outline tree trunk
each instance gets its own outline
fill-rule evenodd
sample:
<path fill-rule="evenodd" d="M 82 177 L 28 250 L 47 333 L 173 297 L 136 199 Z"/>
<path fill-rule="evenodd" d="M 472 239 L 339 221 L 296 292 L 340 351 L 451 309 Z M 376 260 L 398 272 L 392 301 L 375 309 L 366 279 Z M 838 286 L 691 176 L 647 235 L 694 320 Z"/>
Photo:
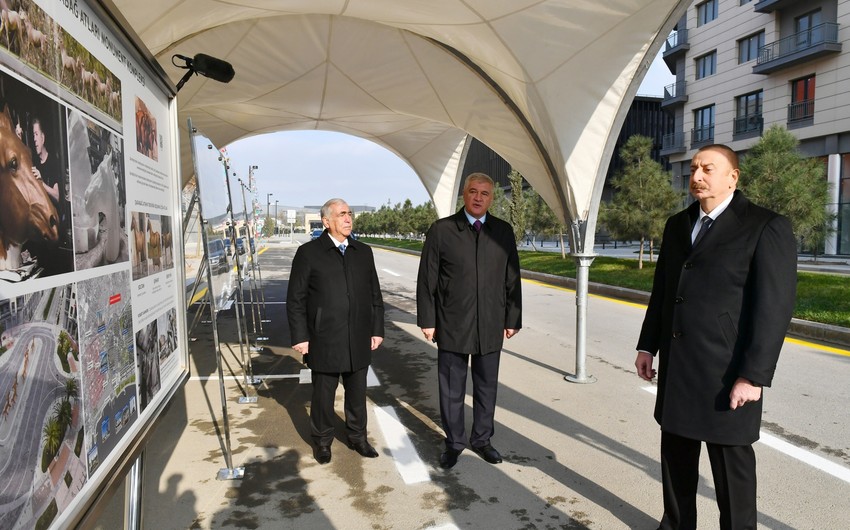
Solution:
<path fill-rule="evenodd" d="M 640 271 L 643 267 L 643 259 L 644 247 L 645 239 L 642 235 L 640 239 L 638 268 Z"/>
<path fill-rule="evenodd" d="M 566 255 L 565 244 L 564 240 L 563 233 L 559 233 L 559 237 L 561 248 L 562 259 L 566 259 Z"/>
<path fill-rule="evenodd" d="M 654 241 L 655 240 L 651 239 L 649 241 L 649 262 L 652 263 L 653 261 Z"/>

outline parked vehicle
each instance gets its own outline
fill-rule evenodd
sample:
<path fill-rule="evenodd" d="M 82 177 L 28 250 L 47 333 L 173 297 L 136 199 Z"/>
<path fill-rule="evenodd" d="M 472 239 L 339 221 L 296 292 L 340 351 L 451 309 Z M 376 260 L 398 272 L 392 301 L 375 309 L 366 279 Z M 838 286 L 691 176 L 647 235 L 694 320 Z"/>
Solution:
<path fill-rule="evenodd" d="M 226 250 L 225 241 L 224 239 L 215 239 L 208 242 L 208 259 L 210 270 L 214 273 L 228 272 L 230 266 Z"/>
<path fill-rule="evenodd" d="M 311 234 L 311 240 L 315 240 L 316 239 L 322 235 L 323 231 L 322 229 L 314 229 Z"/>

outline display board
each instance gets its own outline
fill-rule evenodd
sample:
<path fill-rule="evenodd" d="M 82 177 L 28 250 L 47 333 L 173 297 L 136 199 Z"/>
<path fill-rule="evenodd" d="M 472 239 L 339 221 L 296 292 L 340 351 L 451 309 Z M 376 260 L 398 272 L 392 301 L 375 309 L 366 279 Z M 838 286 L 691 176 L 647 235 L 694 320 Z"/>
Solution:
<path fill-rule="evenodd" d="M 231 208 L 227 167 L 223 156 L 210 140 L 200 132 L 193 131 L 191 142 L 200 208 L 204 223 L 204 232 L 210 278 L 208 287 L 211 291 L 216 311 L 227 309 L 231 304 L 235 292 L 237 276 L 237 260 L 244 262 L 244 249 L 237 248 L 235 236 L 237 232 L 232 227 Z"/>
<path fill-rule="evenodd" d="M 0 466 L 6 486 L 0 492 L 0 529 L 66 526 L 89 508 L 143 438 L 188 371 L 184 308 L 181 234 L 178 229 L 180 217 L 175 110 L 173 95 L 143 54 L 131 47 L 101 9 L 79 0 L 3 0 L 0 39 L 0 413 Z"/>

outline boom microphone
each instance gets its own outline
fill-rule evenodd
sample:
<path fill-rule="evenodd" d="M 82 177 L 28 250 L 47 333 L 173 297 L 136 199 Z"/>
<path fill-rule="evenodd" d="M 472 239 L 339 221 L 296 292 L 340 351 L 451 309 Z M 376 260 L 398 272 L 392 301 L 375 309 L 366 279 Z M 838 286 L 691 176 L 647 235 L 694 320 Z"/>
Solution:
<path fill-rule="evenodd" d="M 215 58 L 205 54 L 196 54 L 192 60 L 191 67 L 195 72 L 204 76 L 223 83 L 227 83 L 231 81 L 235 75 L 234 67 L 229 63 L 223 60 Z"/>

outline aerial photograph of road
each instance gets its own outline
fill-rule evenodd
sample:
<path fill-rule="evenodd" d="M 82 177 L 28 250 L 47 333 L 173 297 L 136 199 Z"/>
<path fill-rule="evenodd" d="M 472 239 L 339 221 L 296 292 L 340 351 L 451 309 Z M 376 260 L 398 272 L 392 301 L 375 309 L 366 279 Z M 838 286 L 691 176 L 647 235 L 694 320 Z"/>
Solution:
<path fill-rule="evenodd" d="M 0 474 L 4 479 L 0 485 L 0 529 L 36 527 L 39 519 L 50 521 L 68 506 L 87 479 L 84 464 L 80 457 L 82 450 L 82 425 L 80 410 L 78 356 L 76 342 L 75 294 L 73 284 L 1 301 L 0 304 L 0 440 Z"/>

